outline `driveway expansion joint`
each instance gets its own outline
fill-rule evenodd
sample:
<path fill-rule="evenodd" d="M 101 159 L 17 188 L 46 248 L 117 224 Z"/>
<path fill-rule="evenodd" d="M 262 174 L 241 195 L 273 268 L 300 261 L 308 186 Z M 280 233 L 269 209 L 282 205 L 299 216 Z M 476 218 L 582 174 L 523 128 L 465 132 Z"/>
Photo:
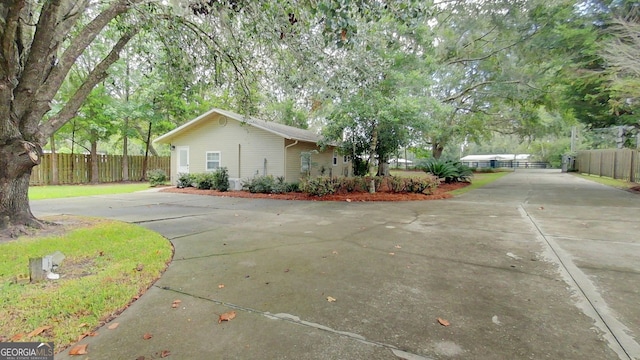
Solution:
<path fill-rule="evenodd" d="M 631 331 L 612 314 L 607 304 L 598 291 L 596 287 L 582 271 L 575 265 L 570 256 L 558 244 L 552 236 L 548 236 L 543 232 L 541 227 L 531 214 L 525 208 L 523 203 L 519 208 L 523 218 L 528 219 L 534 228 L 548 252 L 550 261 L 554 262 L 559 266 L 558 270 L 569 285 L 579 297 L 578 306 L 584 313 L 593 319 L 597 327 L 604 333 L 609 345 L 618 355 L 622 360 L 631 360 L 640 359 L 640 346 L 631 335 Z"/>
<path fill-rule="evenodd" d="M 373 340 L 368 340 L 363 336 L 353 333 L 334 329 L 321 324 L 305 321 L 294 315 L 283 313 L 272 314 L 272 313 L 259 310 L 206 297 L 193 294 L 166 286 L 156 286 L 159 289 L 172 292 L 197 299 L 202 300 L 243 312 L 261 315 L 271 320 L 277 320 L 326 332 L 363 343 L 368 345 L 380 347 L 390 350 L 396 357 L 406 360 L 432 360 L 434 359 L 405 351 L 393 345 Z"/>

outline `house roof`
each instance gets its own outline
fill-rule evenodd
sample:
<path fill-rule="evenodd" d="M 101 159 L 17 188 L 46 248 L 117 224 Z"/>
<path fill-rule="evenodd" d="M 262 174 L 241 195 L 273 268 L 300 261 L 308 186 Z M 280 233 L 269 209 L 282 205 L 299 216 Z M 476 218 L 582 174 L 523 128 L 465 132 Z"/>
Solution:
<path fill-rule="evenodd" d="M 215 114 L 219 114 L 226 117 L 266 131 L 282 137 L 286 139 L 296 140 L 306 142 L 317 143 L 322 139 L 319 135 L 311 131 L 273 122 L 264 121 L 259 119 L 238 114 L 230 111 L 214 108 L 190 121 L 159 137 L 154 140 L 155 143 L 168 143 L 182 132 L 187 129 L 203 121 L 207 121 L 210 115 Z"/>
<path fill-rule="evenodd" d="M 468 155 L 460 159 L 460 161 L 482 161 L 497 160 L 501 161 L 518 160 L 525 160 L 529 158 L 531 154 L 489 154 L 487 155 Z"/>

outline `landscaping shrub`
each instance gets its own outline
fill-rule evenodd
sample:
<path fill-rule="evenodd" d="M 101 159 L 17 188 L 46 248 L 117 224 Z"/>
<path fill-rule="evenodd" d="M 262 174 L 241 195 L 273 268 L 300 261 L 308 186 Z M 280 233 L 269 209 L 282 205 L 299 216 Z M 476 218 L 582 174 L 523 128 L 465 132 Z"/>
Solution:
<path fill-rule="evenodd" d="M 204 190 L 214 189 L 214 185 L 216 181 L 216 173 L 214 172 L 209 172 L 207 173 L 203 173 L 195 174 L 195 186 L 197 189 Z"/>
<path fill-rule="evenodd" d="M 471 178 L 473 175 L 473 170 L 469 167 L 465 165 L 458 161 L 449 163 L 454 167 L 456 171 L 455 178 L 450 182 L 469 182 Z"/>
<path fill-rule="evenodd" d="M 300 184 L 300 190 L 310 195 L 317 196 L 321 197 L 326 195 L 333 194 L 340 188 L 340 180 L 335 178 L 325 177 L 317 177 L 312 179 L 303 179 Z"/>
<path fill-rule="evenodd" d="M 154 169 L 147 172 L 147 177 L 150 183 L 150 186 L 154 187 L 159 185 L 163 185 L 168 181 L 168 177 L 165 171 L 161 169 Z"/>
<path fill-rule="evenodd" d="M 229 190 L 229 180 L 228 169 L 225 167 L 220 167 L 214 174 L 214 182 L 213 187 L 217 190 L 222 191 L 220 192 L 225 192 Z"/>
<path fill-rule="evenodd" d="M 243 189 L 253 193 L 273 193 L 275 194 L 300 191 L 297 183 L 287 183 L 282 176 L 275 178 L 271 175 L 265 176 L 257 176 L 243 181 Z"/>
<path fill-rule="evenodd" d="M 469 181 L 473 174 L 472 169 L 459 162 L 448 162 L 432 159 L 421 164 L 420 168 L 424 171 L 444 180 L 447 183 Z"/>
<path fill-rule="evenodd" d="M 193 187 L 195 182 L 195 178 L 194 174 L 184 173 L 180 173 L 177 180 L 176 185 L 178 188 Z"/>
<path fill-rule="evenodd" d="M 414 193 L 432 194 L 433 189 L 437 188 L 439 184 L 439 179 L 434 176 L 423 178 L 405 178 L 406 183 L 405 187 L 407 192 Z"/>

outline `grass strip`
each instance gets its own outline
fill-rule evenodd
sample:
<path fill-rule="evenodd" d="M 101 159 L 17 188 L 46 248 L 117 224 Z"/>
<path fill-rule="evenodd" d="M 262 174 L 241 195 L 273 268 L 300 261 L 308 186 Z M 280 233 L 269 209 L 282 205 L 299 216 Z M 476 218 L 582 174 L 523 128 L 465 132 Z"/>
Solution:
<path fill-rule="evenodd" d="M 471 185 L 449 192 L 451 195 L 457 196 L 478 188 L 482 187 L 499 179 L 511 173 L 512 172 L 495 172 L 493 173 L 474 173 L 474 174 L 471 180 Z"/>
<path fill-rule="evenodd" d="M 625 190 L 638 185 L 637 183 L 632 183 L 627 181 L 615 179 L 607 177 L 603 177 L 595 175 L 571 173 L 581 178 L 599 183 L 605 185 L 621 189 L 625 189 Z"/>
<path fill-rule="evenodd" d="M 77 341 L 85 334 L 94 330 L 124 309 L 138 295 L 144 293 L 166 268 L 173 252 L 171 244 L 159 234 L 135 225 L 113 221 L 84 219 L 89 224 L 59 236 L 45 237 L 26 237 L 0 244 L 0 336 L 3 340 L 55 342 L 57 352 Z M 38 283 L 22 283 L 15 278 L 28 278 L 29 258 L 41 257 L 60 250 L 66 257 L 57 271 L 62 277 L 58 280 L 48 280 Z M 30 338 L 26 334 L 42 326 L 52 327 L 40 334 Z"/>
<path fill-rule="evenodd" d="M 150 189 L 149 183 L 129 183 L 125 184 L 111 184 L 89 185 L 60 185 L 38 186 L 29 186 L 29 200 L 36 200 L 62 198 L 113 194 L 128 193 Z"/>

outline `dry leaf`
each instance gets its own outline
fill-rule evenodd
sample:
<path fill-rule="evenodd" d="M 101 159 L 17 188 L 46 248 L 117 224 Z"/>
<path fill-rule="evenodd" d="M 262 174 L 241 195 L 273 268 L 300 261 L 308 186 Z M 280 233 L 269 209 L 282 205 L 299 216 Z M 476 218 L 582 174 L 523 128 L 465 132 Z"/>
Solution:
<path fill-rule="evenodd" d="M 86 323 L 80 323 L 82 324 L 78 325 L 78 327 L 85 327 L 89 325 Z"/>
<path fill-rule="evenodd" d="M 33 337 L 38 335 L 47 330 L 51 328 L 51 326 L 42 326 L 34 330 L 27 335 L 27 337 Z"/>
<path fill-rule="evenodd" d="M 219 284 L 218 287 L 220 289 L 224 288 L 226 286 L 223 284 Z"/>
<path fill-rule="evenodd" d="M 135 359 L 137 360 L 145 360 L 146 359 L 145 356 L 139 356 L 139 357 Z"/>
<path fill-rule="evenodd" d="M 139 272 L 143 270 L 144 269 L 144 265 L 142 264 L 138 264 L 136 268 L 134 269 Z"/>
<path fill-rule="evenodd" d="M 338 252 L 334 250 L 333 252 L 332 250 L 332 254 L 338 254 Z"/>
<path fill-rule="evenodd" d="M 348 198 L 347 197 L 346 202 L 352 202 L 352 200 Z"/>
<path fill-rule="evenodd" d="M 20 340 L 24 337 L 25 334 L 24 333 L 21 333 L 17 334 L 10 338 L 11 343 L 12 342 L 16 342 Z"/>
<path fill-rule="evenodd" d="M 541 210 L 544 210 L 544 207 L 542 206 L 537 209 Z"/>
<path fill-rule="evenodd" d="M 107 327 L 109 330 L 113 330 L 117 328 L 119 325 L 119 323 L 113 323 L 111 324 Z"/>
<path fill-rule="evenodd" d="M 328 302 L 335 302 L 338 301 L 334 298 L 330 296 L 328 296 L 327 299 Z"/>
<path fill-rule="evenodd" d="M 163 358 L 168 357 L 170 355 L 170 351 L 168 350 L 164 350 L 160 353 L 160 357 Z"/>
<path fill-rule="evenodd" d="M 88 353 L 87 350 L 88 344 L 80 344 L 82 345 L 77 345 L 72 348 L 69 352 L 69 355 L 83 355 Z"/>
<path fill-rule="evenodd" d="M 224 313 L 220 315 L 219 316 L 218 323 L 220 323 L 223 321 L 229 321 L 235 318 L 236 316 L 236 312 L 234 311 L 229 311 L 231 312 Z"/>
<path fill-rule="evenodd" d="M 401 247 L 400 245 L 395 245 L 394 247 L 398 249 L 402 248 Z"/>
<path fill-rule="evenodd" d="M 145 340 L 148 340 L 152 338 L 153 336 L 153 335 L 149 333 L 145 333 L 143 336 L 144 341 Z"/>
<path fill-rule="evenodd" d="M 448 326 L 450 325 L 449 321 L 448 321 L 445 319 L 441 318 L 437 318 L 438 323 L 444 326 Z"/>
<path fill-rule="evenodd" d="M 172 308 L 177 308 L 181 302 L 181 300 L 174 300 L 172 304 Z"/>
<path fill-rule="evenodd" d="M 389 255 L 393 255 L 392 256 L 396 254 L 394 252 L 390 252 Z"/>

